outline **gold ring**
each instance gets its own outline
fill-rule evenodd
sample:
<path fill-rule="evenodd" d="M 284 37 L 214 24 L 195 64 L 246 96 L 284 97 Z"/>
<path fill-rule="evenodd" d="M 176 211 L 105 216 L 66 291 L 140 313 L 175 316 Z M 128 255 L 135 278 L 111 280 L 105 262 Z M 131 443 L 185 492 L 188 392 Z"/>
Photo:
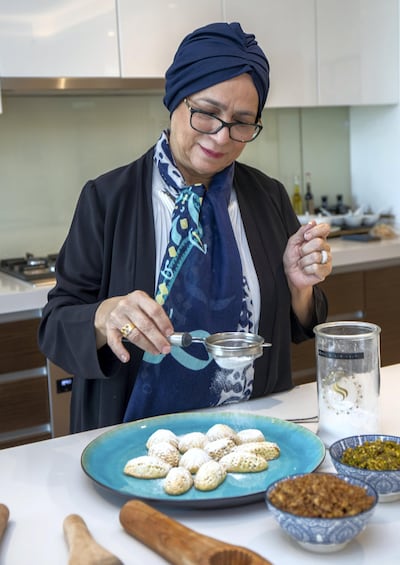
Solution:
<path fill-rule="evenodd" d="M 328 261 L 328 254 L 326 250 L 322 250 L 321 253 L 321 264 L 326 264 Z"/>
<path fill-rule="evenodd" d="M 135 325 L 130 323 L 126 323 L 125 325 L 120 328 L 120 332 L 123 336 L 123 337 L 127 338 L 131 333 L 135 327 Z"/>

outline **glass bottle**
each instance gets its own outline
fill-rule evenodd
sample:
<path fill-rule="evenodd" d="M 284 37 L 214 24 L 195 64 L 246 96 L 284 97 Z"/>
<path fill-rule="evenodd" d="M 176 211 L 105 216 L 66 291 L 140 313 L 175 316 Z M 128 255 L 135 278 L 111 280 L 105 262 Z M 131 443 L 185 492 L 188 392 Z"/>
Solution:
<path fill-rule="evenodd" d="M 320 208 L 324 210 L 328 211 L 328 196 L 322 196 L 321 199 L 321 204 Z"/>
<path fill-rule="evenodd" d="M 294 210 L 297 215 L 302 215 L 303 213 L 303 203 L 301 194 L 300 189 L 299 181 L 297 176 L 295 176 L 294 179 L 294 185 L 292 199 L 292 205 Z"/>
<path fill-rule="evenodd" d="M 313 214 L 315 213 L 314 203 L 314 199 L 312 191 L 311 180 L 311 173 L 307 172 L 305 175 L 306 179 L 306 190 L 304 200 L 305 198 L 305 209 L 306 213 Z"/>
<path fill-rule="evenodd" d="M 328 196 L 322 196 L 321 199 L 321 203 L 320 207 L 316 208 L 315 211 L 316 214 L 323 214 L 328 215 L 330 214 L 328 204 Z"/>
<path fill-rule="evenodd" d="M 340 215 L 342 215 L 347 213 L 349 209 L 349 207 L 344 204 L 343 200 L 343 196 L 342 194 L 338 194 L 337 196 L 336 209 L 336 213 Z"/>

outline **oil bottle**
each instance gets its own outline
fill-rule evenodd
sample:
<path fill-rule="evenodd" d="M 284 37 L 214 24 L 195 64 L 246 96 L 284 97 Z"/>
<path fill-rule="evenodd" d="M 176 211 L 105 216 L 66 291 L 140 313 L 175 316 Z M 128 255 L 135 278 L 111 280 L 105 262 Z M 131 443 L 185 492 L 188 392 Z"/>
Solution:
<path fill-rule="evenodd" d="M 298 176 L 294 176 L 294 184 L 292 198 L 292 205 L 294 210 L 297 215 L 302 215 L 303 213 L 303 203 L 300 188 Z"/>
<path fill-rule="evenodd" d="M 311 173 L 308 172 L 305 174 L 306 182 L 305 203 L 305 212 L 311 214 L 315 214 L 314 200 L 311 183 Z"/>

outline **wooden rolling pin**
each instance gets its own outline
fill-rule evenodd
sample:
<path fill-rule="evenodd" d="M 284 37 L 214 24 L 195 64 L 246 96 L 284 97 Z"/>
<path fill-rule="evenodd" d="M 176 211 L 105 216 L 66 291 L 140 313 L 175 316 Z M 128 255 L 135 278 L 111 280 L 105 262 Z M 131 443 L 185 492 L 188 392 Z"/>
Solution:
<path fill-rule="evenodd" d="M 90 533 L 84 521 L 79 515 L 71 514 L 64 519 L 63 526 L 64 533 L 70 550 L 68 565 L 124 565 L 118 558 L 96 542 Z"/>
<path fill-rule="evenodd" d="M 170 563 L 174 565 L 230 565 L 234 563 L 250 565 L 272 565 L 269 561 L 254 552 L 242 547 L 222 542 L 213 538 L 198 533 L 192 530 L 153 508 L 145 503 L 138 500 L 131 500 L 124 505 L 120 512 L 120 521 L 125 530 L 164 558 Z"/>
<path fill-rule="evenodd" d="M 0 542 L 7 526 L 8 521 L 9 517 L 9 510 L 7 506 L 3 504 L 0 503 Z"/>

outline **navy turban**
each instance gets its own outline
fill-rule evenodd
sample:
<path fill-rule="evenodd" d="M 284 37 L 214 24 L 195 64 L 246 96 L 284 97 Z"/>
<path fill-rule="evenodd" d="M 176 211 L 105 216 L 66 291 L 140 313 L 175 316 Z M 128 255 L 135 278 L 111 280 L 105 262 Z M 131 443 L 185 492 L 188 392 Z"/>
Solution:
<path fill-rule="evenodd" d="M 269 86 L 269 66 L 267 58 L 255 39 L 255 35 L 245 33 L 239 23 L 213 23 L 196 30 L 184 38 L 177 50 L 173 61 L 166 73 L 166 79 L 164 103 L 171 114 L 184 98 L 219 83 L 236 77 L 244 73 L 249 73 L 258 93 L 259 102 L 257 120 L 260 116 L 266 102 Z"/>

